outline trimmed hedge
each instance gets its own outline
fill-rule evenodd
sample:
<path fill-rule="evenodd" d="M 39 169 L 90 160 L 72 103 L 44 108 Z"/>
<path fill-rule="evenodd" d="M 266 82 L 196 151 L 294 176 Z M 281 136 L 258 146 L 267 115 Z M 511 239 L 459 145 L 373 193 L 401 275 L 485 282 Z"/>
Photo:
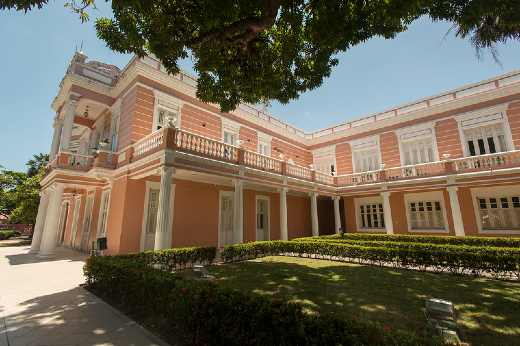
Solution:
<path fill-rule="evenodd" d="M 158 251 L 152 251 L 137 253 L 132 253 L 112 256 L 112 257 L 124 259 L 134 262 L 143 264 L 147 266 L 157 266 L 171 271 L 175 269 L 185 269 L 187 266 L 192 268 L 195 263 L 211 264 L 214 260 L 217 252 L 216 247 L 203 246 L 199 247 L 177 248 Z"/>
<path fill-rule="evenodd" d="M 4 230 L 0 231 L 0 240 L 5 240 L 10 238 L 14 235 L 14 231 L 10 230 Z"/>
<path fill-rule="evenodd" d="M 318 242 L 342 244 L 363 246 L 368 247 L 383 247 L 408 249 L 439 250 L 453 252 L 466 252 L 479 253 L 497 256 L 498 255 L 503 255 L 520 256 L 520 248 L 493 247 L 489 246 L 479 246 L 457 245 L 421 243 L 386 241 L 369 241 L 345 239 L 308 238 L 301 238 L 295 241 L 310 242 Z"/>
<path fill-rule="evenodd" d="M 368 247 L 338 243 L 291 241 L 271 241 L 243 244 L 229 245 L 220 251 L 221 259 L 225 262 L 241 261 L 269 255 L 296 255 L 304 257 L 326 258 L 352 262 L 392 266 L 404 268 L 415 267 L 425 271 L 428 267 L 437 272 L 447 271 L 456 274 L 470 274 L 479 277 L 484 273 L 491 273 L 494 277 L 503 279 L 507 277 L 520 278 L 520 256 L 504 255 L 491 255 L 482 253 L 464 252 L 450 252 L 441 250 L 414 249 L 379 247 Z"/>
<path fill-rule="evenodd" d="M 502 247 L 520 248 L 520 238 L 512 237 L 483 237 L 461 236 L 449 236 L 427 235 L 412 235 L 390 234 L 372 234 L 350 233 L 344 233 L 343 239 L 347 239 L 365 241 L 385 241 L 404 242 L 427 243 L 433 244 L 456 245 L 481 246 Z M 308 239 L 341 239 L 340 235 L 335 234 L 316 237 L 300 238 L 297 240 Z"/>
<path fill-rule="evenodd" d="M 336 315 L 316 315 L 304 313 L 300 305 L 282 300 L 255 296 L 231 289 L 220 287 L 211 281 L 198 281 L 179 273 L 172 273 L 152 268 L 144 264 L 119 256 L 89 257 L 84 267 L 84 273 L 93 292 L 100 293 L 122 305 L 128 310 L 136 315 L 150 317 L 155 326 L 175 337 L 183 339 L 195 345 L 255 345 L 344 345 L 394 345 L 411 346 L 422 345 L 427 346 L 446 345 L 442 339 L 415 335 L 401 331 L 394 331 L 369 322 L 363 322 Z"/>

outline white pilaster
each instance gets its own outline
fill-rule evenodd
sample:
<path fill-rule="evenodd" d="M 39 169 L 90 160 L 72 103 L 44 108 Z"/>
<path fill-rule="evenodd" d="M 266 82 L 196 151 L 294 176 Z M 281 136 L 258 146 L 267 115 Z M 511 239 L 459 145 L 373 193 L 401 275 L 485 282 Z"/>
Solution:
<path fill-rule="evenodd" d="M 340 202 L 339 204 L 340 198 L 341 197 L 337 196 L 332 197 L 332 198 L 334 205 L 334 209 L 335 229 L 335 234 L 339 234 L 340 232 L 341 225 L 340 210 Z"/>
<path fill-rule="evenodd" d="M 447 186 L 447 190 L 449 193 L 451 208 L 455 234 L 457 236 L 465 236 L 465 234 L 462 217 L 457 193 L 458 187 L 456 186 Z"/>
<path fill-rule="evenodd" d="M 61 119 L 57 118 L 54 123 L 53 128 L 54 126 L 54 131 L 51 149 L 49 156 L 49 163 L 52 162 L 58 152 L 60 143 L 60 140 L 62 132 L 63 122 Z"/>
<path fill-rule="evenodd" d="M 393 234 L 393 222 L 392 218 L 391 207 L 389 197 L 391 193 L 389 192 L 382 192 L 381 195 L 383 198 L 383 206 L 384 220 L 386 232 L 388 234 Z"/>
<path fill-rule="evenodd" d="M 51 187 L 50 198 L 46 214 L 45 221 L 39 254 L 36 257 L 40 259 L 54 258 L 55 240 L 58 229 L 59 218 L 63 193 L 65 186 L 64 184 L 55 184 Z"/>
<path fill-rule="evenodd" d="M 318 193 L 312 193 L 310 194 L 309 194 L 311 198 L 311 216 L 312 232 L 312 236 L 319 236 L 318 218 L 317 207 L 317 199 Z"/>
<path fill-rule="evenodd" d="M 49 204 L 50 194 L 48 190 L 44 190 L 40 192 L 40 203 L 38 208 L 38 212 L 35 225 L 32 239 L 31 248 L 29 252 L 31 254 L 40 252 L 40 247 L 42 238 L 48 204 Z"/>
<path fill-rule="evenodd" d="M 235 215 L 234 222 L 234 243 L 236 244 L 243 243 L 243 186 L 245 185 L 245 181 L 241 180 L 234 180 L 233 183 L 235 187 L 235 192 L 234 199 L 235 197 L 234 209 L 235 207 L 234 214 Z"/>
<path fill-rule="evenodd" d="M 67 105 L 65 117 L 63 127 L 61 139 L 61 151 L 68 152 L 70 149 L 70 144 L 72 135 L 75 113 L 75 111 L 79 101 L 72 100 L 68 100 Z"/>
<path fill-rule="evenodd" d="M 279 189 L 280 197 L 280 239 L 283 240 L 287 241 L 288 239 L 288 233 L 287 212 L 287 196 L 288 188 L 284 187 Z"/>
<path fill-rule="evenodd" d="M 171 195 L 171 184 L 172 174 L 177 171 L 171 167 L 161 167 L 158 171 L 161 176 L 160 188 L 158 206 L 154 250 L 163 250 L 171 247 L 171 229 L 169 229 L 171 215 L 170 211 Z"/>

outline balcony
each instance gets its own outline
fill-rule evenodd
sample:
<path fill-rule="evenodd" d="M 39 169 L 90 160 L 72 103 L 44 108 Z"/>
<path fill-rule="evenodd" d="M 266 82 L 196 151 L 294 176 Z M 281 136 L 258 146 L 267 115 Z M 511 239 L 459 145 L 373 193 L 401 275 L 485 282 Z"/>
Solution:
<path fill-rule="evenodd" d="M 50 169 L 66 169 L 86 172 L 95 168 L 114 169 L 129 163 L 137 161 L 154 153 L 167 149 L 217 161 L 250 168 L 254 170 L 266 172 L 276 175 L 319 184 L 333 188 L 352 187 L 398 181 L 411 181 L 415 179 L 441 177 L 452 175 L 463 175 L 468 173 L 487 172 L 520 167 L 520 151 L 511 151 L 479 156 L 414 165 L 338 176 L 334 176 L 266 156 L 202 136 L 170 127 L 165 127 L 145 137 L 130 147 L 117 154 L 109 151 L 99 150 L 99 157 L 95 158 L 91 156 L 65 152 L 60 152 L 49 165 Z"/>

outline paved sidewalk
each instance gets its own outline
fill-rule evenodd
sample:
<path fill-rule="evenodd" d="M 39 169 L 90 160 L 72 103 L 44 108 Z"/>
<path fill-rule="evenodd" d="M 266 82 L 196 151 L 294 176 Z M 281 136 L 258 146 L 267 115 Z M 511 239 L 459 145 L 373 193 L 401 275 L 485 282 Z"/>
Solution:
<path fill-rule="evenodd" d="M 84 282 L 82 271 L 83 264 L 88 254 L 63 248 L 56 248 L 57 259 L 40 261 L 28 253 L 30 247 L 0 247 L 0 346 L 75 345 L 128 345 L 143 346 L 152 345 L 167 346 L 168 344 L 126 317 L 78 285 Z"/>

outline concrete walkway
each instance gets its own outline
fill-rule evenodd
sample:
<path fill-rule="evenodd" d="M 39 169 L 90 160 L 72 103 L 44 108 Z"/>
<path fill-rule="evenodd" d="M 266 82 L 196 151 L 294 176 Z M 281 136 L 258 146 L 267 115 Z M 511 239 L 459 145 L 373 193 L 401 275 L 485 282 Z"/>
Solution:
<path fill-rule="evenodd" d="M 28 254 L 30 247 L 0 247 L 0 346 L 73 345 L 130 345 L 141 346 L 154 345 L 167 346 L 168 344 L 126 317 L 78 285 L 84 282 L 82 267 L 88 254 L 63 248 L 56 248 L 57 259 L 41 261 Z"/>

